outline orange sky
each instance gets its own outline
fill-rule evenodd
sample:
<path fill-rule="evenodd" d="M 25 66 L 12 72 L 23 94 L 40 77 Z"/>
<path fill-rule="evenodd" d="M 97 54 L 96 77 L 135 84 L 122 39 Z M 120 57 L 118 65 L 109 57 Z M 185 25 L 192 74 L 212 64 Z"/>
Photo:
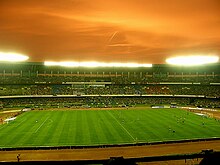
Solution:
<path fill-rule="evenodd" d="M 220 0 L 0 0 L 0 51 L 23 53 L 30 57 L 29 61 L 34 61 L 36 62 L 48 60 L 61 61 L 59 60 L 86 61 L 91 60 L 107 62 L 129 62 L 152 63 L 165 63 L 165 58 L 178 54 L 182 55 L 187 54 L 220 54 Z"/>

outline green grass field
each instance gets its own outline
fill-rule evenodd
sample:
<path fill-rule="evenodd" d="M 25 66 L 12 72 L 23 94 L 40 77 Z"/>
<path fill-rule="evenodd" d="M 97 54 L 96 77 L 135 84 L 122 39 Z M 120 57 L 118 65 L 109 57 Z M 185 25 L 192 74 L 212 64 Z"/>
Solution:
<path fill-rule="evenodd" d="M 113 144 L 121 144 L 141 142 L 151 142 L 164 141 L 188 139 L 203 138 L 220 137 L 220 122 L 212 118 L 203 117 L 183 110 L 175 109 L 152 109 L 140 110 L 135 110 L 71 110 L 67 111 L 61 110 L 48 111 L 50 110 L 40 111 L 32 111 L 26 112 L 18 116 L 15 120 L 10 122 L 7 124 L 0 125 L 0 148 L 9 147 L 45 146 L 73 146 L 90 145 Z"/>

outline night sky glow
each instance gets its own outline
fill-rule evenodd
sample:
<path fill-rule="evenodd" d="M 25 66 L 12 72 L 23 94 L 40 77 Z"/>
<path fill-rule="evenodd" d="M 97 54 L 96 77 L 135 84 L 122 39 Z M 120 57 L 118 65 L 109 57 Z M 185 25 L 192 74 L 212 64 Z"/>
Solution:
<path fill-rule="evenodd" d="M 158 64 L 165 63 L 166 58 L 181 54 L 189 55 L 198 54 L 220 54 L 220 0 L 117 0 L 41 0 L 0 0 L 0 52 L 14 52 L 28 55 L 30 57 L 28 61 L 38 62 L 49 61 L 89 61 L 112 62 L 149 63 Z"/>

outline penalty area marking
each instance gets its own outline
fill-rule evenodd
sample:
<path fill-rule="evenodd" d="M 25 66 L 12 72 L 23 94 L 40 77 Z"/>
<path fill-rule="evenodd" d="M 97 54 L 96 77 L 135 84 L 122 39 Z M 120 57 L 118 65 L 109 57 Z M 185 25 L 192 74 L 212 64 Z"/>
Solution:
<path fill-rule="evenodd" d="M 37 129 L 34 133 L 36 133 L 44 124 L 48 119 L 50 117 L 48 116 L 45 120 Z"/>
<path fill-rule="evenodd" d="M 126 132 L 135 142 L 135 139 L 131 134 L 119 121 L 108 111 L 108 112 L 117 122 Z"/>

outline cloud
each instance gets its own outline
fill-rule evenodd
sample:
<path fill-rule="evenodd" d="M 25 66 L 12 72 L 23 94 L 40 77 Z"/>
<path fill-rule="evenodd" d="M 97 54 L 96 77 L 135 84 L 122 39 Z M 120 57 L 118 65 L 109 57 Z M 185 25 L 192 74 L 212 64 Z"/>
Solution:
<path fill-rule="evenodd" d="M 214 52 L 220 55 L 220 48 L 218 43 L 220 43 L 220 4 L 218 0 L 195 0 L 187 1 L 169 0 L 169 4 L 166 0 L 121 0 L 123 1 L 113 0 L 109 1 L 97 0 L 90 1 L 86 0 L 53 0 L 53 3 L 49 0 L 40 1 L 36 0 L 1 0 L 0 3 L 0 50 L 18 51 L 29 55 L 32 61 L 40 61 L 57 59 L 73 59 L 82 60 L 95 59 L 105 61 L 117 60 L 122 61 L 152 61 L 155 63 L 165 63 L 164 59 L 171 54 L 179 53 L 202 52 L 209 53 Z"/>

